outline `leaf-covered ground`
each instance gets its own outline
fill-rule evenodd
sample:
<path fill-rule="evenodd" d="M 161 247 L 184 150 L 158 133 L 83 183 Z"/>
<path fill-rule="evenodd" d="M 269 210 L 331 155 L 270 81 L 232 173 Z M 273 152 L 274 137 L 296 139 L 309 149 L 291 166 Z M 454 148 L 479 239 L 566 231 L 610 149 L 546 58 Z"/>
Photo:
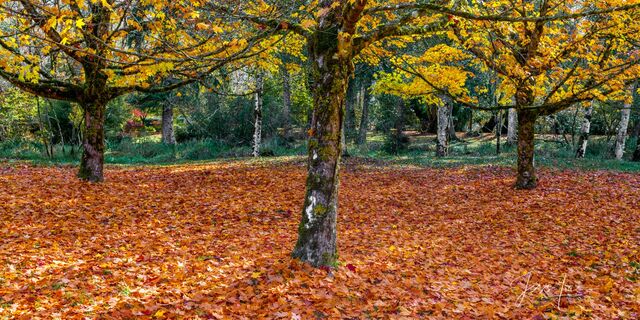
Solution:
<path fill-rule="evenodd" d="M 340 267 L 329 275 L 326 270 L 313 270 L 288 258 L 295 241 L 305 177 L 304 166 L 299 163 L 257 165 L 245 162 L 158 167 L 109 168 L 105 184 L 95 185 L 77 182 L 74 169 L 0 165 L 0 317 L 23 319 L 125 318 L 254 319 L 264 318 L 303 319 L 427 318 L 431 319 L 530 318 L 565 317 L 569 318 L 634 319 L 640 316 L 640 175 L 604 172 L 542 171 L 540 187 L 534 191 L 512 191 L 512 169 L 486 167 L 461 169 L 388 169 L 349 164 L 342 173 L 339 230 Z"/>

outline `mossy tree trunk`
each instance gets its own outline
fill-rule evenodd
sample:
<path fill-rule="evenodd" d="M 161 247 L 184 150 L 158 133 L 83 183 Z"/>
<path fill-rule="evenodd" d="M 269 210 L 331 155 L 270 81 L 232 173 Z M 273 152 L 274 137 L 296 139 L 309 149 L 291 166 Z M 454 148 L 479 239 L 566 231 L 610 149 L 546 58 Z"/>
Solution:
<path fill-rule="evenodd" d="M 338 174 L 341 151 L 341 139 L 344 116 L 344 105 L 348 82 L 353 73 L 350 51 L 350 43 L 348 39 L 338 37 L 342 33 L 341 8 L 332 8 L 324 15 L 318 19 L 318 29 L 308 40 L 309 55 L 313 64 L 312 74 L 314 107 L 311 126 L 309 133 L 308 170 L 305 199 L 298 231 L 298 239 L 291 256 L 314 266 L 334 266 L 337 258 L 336 237 L 336 223 L 338 208 Z M 323 0 L 319 6 L 330 8 L 333 3 L 331 0 Z"/>
<path fill-rule="evenodd" d="M 82 143 L 83 149 L 78 178 L 92 182 L 99 182 L 103 181 L 104 153 L 105 149 L 104 138 L 104 125 L 106 109 L 106 102 L 96 99 L 82 104 L 84 115 L 83 139 Z"/>
<path fill-rule="evenodd" d="M 537 111 L 524 109 L 520 109 L 517 113 L 518 117 L 518 145 L 517 172 L 517 177 L 515 187 L 518 189 L 534 189 L 537 185 L 537 179 L 534 164 L 534 148 L 535 124 L 537 117 Z"/>

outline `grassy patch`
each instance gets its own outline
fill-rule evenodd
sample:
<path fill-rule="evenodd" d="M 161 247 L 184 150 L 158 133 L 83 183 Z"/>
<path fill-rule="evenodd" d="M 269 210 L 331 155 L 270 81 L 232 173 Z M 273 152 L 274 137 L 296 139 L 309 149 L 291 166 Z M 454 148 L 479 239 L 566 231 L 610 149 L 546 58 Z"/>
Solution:
<path fill-rule="evenodd" d="M 412 135 L 410 147 L 396 155 L 391 155 L 384 151 L 385 136 L 381 134 L 370 134 L 366 145 L 360 146 L 349 143 L 347 147 L 349 156 L 385 162 L 391 165 L 443 168 L 466 166 L 485 166 L 489 165 L 514 166 L 517 160 L 517 146 L 502 145 L 500 154 L 496 156 L 496 146 L 494 137 L 488 135 L 470 138 L 465 137 L 450 144 L 449 156 L 440 158 L 435 157 L 435 135 Z M 180 143 L 175 146 L 161 144 L 159 135 L 138 138 L 128 138 L 117 141 L 108 141 L 106 145 L 105 162 L 112 164 L 134 165 L 149 164 L 157 165 L 185 163 L 196 161 L 249 157 L 252 149 L 247 145 L 233 146 L 214 140 L 196 140 Z M 536 142 L 536 166 L 564 169 L 607 170 L 630 172 L 640 172 L 640 163 L 629 161 L 636 144 L 635 140 L 627 142 L 626 159 L 621 161 L 611 158 L 611 144 L 603 137 L 592 137 L 584 159 L 575 159 L 573 146 L 553 137 L 539 136 Z M 0 142 L 0 159 L 21 161 L 26 160 L 39 165 L 78 164 L 81 151 L 77 148 L 54 146 L 54 158 L 48 158 L 41 143 L 32 141 L 10 142 Z M 287 144 L 276 138 L 265 140 L 262 146 L 262 152 L 265 157 L 278 157 L 303 156 L 307 154 L 307 146 L 305 140 Z"/>

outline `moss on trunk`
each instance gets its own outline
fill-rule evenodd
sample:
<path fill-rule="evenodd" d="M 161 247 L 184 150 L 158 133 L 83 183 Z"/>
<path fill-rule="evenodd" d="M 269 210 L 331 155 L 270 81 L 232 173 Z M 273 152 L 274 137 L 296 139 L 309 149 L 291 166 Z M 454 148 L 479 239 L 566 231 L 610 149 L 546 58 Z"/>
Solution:
<path fill-rule="evenodd" d="M 308 172 L 305 199 L 299 229 L 298 239 L 291 256 L 314 266 L 333 266 L 337 258 L 336 237 L 337 239 L 336 224 L 338 209 L 338 175 L 341 152 L 341 139 L 344 117 L 344 105 L 348 82 L 353 73 L 351 58 L 339 54 L 339 42 L 337 28 L 332 22 L 320 21 L 321 28 L 326 29 L 318 32 L 309 40 L 309 51 L 313 64 L 312 70 L 314 107 L 309 139 L 308 160 Z M 328 19 L 333 15 L 327 14 Z"/>
<path fill-rule="evenodd" d="M 92 182 L 99 182 L 103 181 L 104 152 L 105 151 L 104 140 L 104 126 L 106 103 L 102 103 L 97 101 L 92 101 L 83 105 L 84 114 L 83 149 L 78 178 Z"/>
<path fill-rule="evenodd" d="M 537 178 L 535 173 L 534 160 L 534 139 L 535 131 L 534 127 L 538 115 L 533 111 L 520 109 L 518 112 L 518 147 L 517 170 L 517 178 L 515 186 L 518 189 L 534 189 L 537 185 Z"/>

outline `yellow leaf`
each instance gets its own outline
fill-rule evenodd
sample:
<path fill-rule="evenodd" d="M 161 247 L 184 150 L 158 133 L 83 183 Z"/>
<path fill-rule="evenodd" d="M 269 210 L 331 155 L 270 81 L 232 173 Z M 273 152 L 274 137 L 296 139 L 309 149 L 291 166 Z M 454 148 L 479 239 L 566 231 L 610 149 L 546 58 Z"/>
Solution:
<path fill-rule="evenodd" d="M 102 6 L 112 11 L 112 6 L 109 4 L 107 0 L 101 0 L 101 2 Z"/>
<path fill-rule="evenodd" d="M 165 313 L 166 313 L 166 310 L 162 309 L 160 309 L 155 312 L 154 317 L 159 318 L 163 318 Z"/>

